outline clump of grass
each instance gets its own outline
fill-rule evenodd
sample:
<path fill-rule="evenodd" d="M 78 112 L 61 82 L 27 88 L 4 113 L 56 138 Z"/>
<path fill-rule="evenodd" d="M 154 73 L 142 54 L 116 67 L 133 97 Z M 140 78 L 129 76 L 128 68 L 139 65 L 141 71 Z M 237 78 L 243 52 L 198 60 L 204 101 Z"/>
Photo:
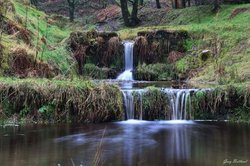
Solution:
<path fill-rule="evenodd" d="M 30 76 L 31 77 L 43 77 L 50 78 L 57 74 L 58 74 L 56 68 L 45 62 L 39 61 L 37 60 L 35 56 L 35 52 L 26 45 L 22 45 L 22 47 L 18 47 L 12 50 L 12 51 L 9 56 L 8 62 L 10 67 L 9 72 L 11 72 L 15 75 L 23 78 L 24 77 Z"/>
<path fill-rule="evenodd" d="M 152 87 L 148 87 L 144 92 L 139 92 L 135 91 L 132 95 L 134 96 L 134 106 L 135 118 L 138 119 L 143 118 L 143 120 L 148 120 L 165 119 L 170 119 L 171 110 L 169 106 L 170 106 L 167 99 L 167 96 L 163 94 L 159 88 Z"/>
<path fill-rule="evenodd" d="M 227 86 L 218 87 L 216 88 L 208 91 L 204 91 L 198 92 L 194 95 L 192 102 L 193 102 L 193 111 L 195 119 L 209 119 L 226 120 L 234 116 L 238 116 L 238 113 L 233 111 L 240 109 L 244 109 L 242 110 L 249 108 L 250 105 L 249 100 L 250 100 L 249 91 L 248 87 L 240 85 L 241 86 L 235 86 L 229 85 Z"/>
<path fill-rule="evenodd" d="M 2 110 L 6 113 L 11 112 L 11 115 L 15 114 L 19 115 L 21 110 L 28 107 L 30 110 L 29 115 L 36 121 L 44 121 L 43 117 L 50 117 L 53 121 L 51 122 L 83 122 L 87 123 L 108 122 L 122 119 L 122 95 L 117 86 L 104 84 L 96 85 L 88 81 L 76 80 L 72 81 L 62 80 L 55 80 L 51 81 L 44 79 L 21 79 L 0 78 L 0 102 L 2 106 L 7 104 L 8 102 L 11 108 L 5 106 Z M 44 106 L 53 104 L 52 110 L 49 111 L 50 115 L 43 116 Z"/>
<path fill-rule="evenodd" d="M 74 73 L 73 70 L 75 70 L 74 62 L 72 63 L 72 59 L 69 54 L 64 48 L 64 39 L 69 36 L 72 27 L 68 24 L 64 22 L 64 26 L 62 27 L 57 26 L 57 21 L 59 20 L 54 20 L 43 12 L 39 11 L 31 6 L 30 7 L 29 3 L 13 0 L 15 1 L 8 1 L 3 4 L 11 4 L 11 7 L 2 7 L 4 16 L 2 22 L 1 20 L 1 24 L 4 25 L 4 30 L 3 37 L 5 42 L 3 43 L 6 48 L 5 55 L 4 59 L 10 59 L 7 56 L 11 54 L 11 48 L 23 46 L 23 42 L 31 47 L 30 48 L 37 51 L 36 55 L 37 59 L 41 59 L 45 63 L 50 64 L 55 67 L 59 69 L 59 73 L 66 75 L 69 73 Z M 3 20 L 5 24 L 2 24 Z"/>
<path fill-rule="evenodd" d="M 142 36 L 139 36 L 135 38 L 135 42 L 134 46 L 135 48 L 135 52 L 139 52 L 136 54 L 138 54 L 140 58 L 139 59 L 140 62 L 143 62 L 143 59 L 146 59 L 146 57 L 148 50 L 148 42 L 146 37 Z"/>
<path fill-rule="evenodd" d="M 152 81 L 159 80 L 157 81 L 171 80 L 176 78 L 174 73 L 174 69 L 172 65 L 168 64 L 164 64 L 160 63 L 146 65 L 145 63 L 141 64 L 143 65 L 139 64 L 134 72 L 134 76 L 136 80 L 143 80 Z"/>
<path fill-rule="evenodd" d="M 184 55 L 185 54 L 177 51 L 171 51 L 169 54 L 167 59 L 169 63 L 174 63 L 178 60 L 182 58 Z"/>
<path fill-rule="evenodd" d="M 32 41 L 32 36 L 30 31 L 26 29 L 21 29 L 15 34 L 17 37 L 17 38 L 22 40 L 26 43 L 24 44 L 30 45 L 32 43 L 31 39 Z"/>
<path fill-rule="evenodd" d="M 27 51 L 25 48 L 15 48 L 10 55 L 9 60 L 9 66 L 10 66 L 12 71 L 17 74 L 24 77 L 27 75 L 28 70 L 34 66 L 35 64 L 34 54 L 31 54 L 33 53 Z"/>
<path fill-rule="evenodd" d="M 85 64 L 83 69 L 84 73 L 84 76 L 87 76 L 94 79 L 107 79 L 108 77 L 108 71 L 105 71 L 100 68 L 99 67 L 94 65 L 95 64 L 86 63 L 88 64 Z"/>

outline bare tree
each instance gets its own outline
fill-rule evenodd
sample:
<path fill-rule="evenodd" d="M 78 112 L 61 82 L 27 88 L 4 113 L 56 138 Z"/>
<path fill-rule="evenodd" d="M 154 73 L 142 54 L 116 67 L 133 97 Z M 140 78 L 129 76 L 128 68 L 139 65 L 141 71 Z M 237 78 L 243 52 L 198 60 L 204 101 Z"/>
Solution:
<path fill-rule="evenodd" d="M 156 0 L 156 6 L 159 10 L 161 8 L 160 1 L 158 0 Z"/>
<path fill-rule="evenodd" d="M 38 0 L 30 0 L 30 3 L 35 6 L 39 5 L 38 4 Z"/>
<path fill-rule="evenodd" d="M 143 6 L 142 5 L 144 4 L 144 0 L 139 0 L 139 5 Z"/>
<path fill-rule="evenodd" d="M 220 0 L 213 0 L 213 7 L 212 11 L 214 12 L 218 12 L 218 11 L 220 8 Z"/>
<path fill-rule="evenodd" d="M 75 10 L 76 6 L 79 2 L 79 0 L 67 0 L 68 4 L 69 14 L 70 21 L 73 22 L 75 17 Z"/>
<path fill-rule="evenodd" d="M 127 0 L 120 0 L 122 14 L 124 22 L 126 26 L 130 26 L 130 21 L 129 20 L 130 14 L 128 8 Z"/>
<path fill-rule="evenodd" d="M 135 26 L 141 21 L 138 18 L 138 0 L 120 0 L 121 7 L 123 19 L 126 26 Z M 129 1 L 132 5 L 132 10 L 131 15 L 128 9 L 128 3 Z"/>

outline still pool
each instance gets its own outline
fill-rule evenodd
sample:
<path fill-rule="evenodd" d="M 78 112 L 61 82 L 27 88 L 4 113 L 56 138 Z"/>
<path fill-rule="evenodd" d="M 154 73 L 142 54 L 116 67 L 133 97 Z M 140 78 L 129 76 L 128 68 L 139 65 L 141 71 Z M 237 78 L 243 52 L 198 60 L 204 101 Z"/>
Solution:
<path fill-rule="evenodd" d="M 39 165 L 44 166 L 49 165 L 53 166 L 76 165 L 88 166 L 89 165 L 132 166 L 136 165 L 141 166 L 176 166 L 199 166 L 234 165 L 250 165 L 250 124 L 242 124 L 225 122 L 201 121 L 142 121 L 130 120 L 126 121 L 113 123 L 72 125 L 50 125 L 42 126 L 38 125 L 13 127 L 0 127 L 0 166 L 34 166 Z"/>

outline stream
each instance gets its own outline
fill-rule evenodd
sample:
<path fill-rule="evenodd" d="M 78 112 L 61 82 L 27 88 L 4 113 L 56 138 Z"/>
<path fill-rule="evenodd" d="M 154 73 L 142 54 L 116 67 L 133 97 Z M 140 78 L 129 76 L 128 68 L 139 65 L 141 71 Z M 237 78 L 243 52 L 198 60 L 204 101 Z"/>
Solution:
<path fill-rule="evenodd" d="M 72 125 L 57 125 L 12 127 L 0 128 L 0 156 L 1 166 L 19 165 L 17 166 L 40 165 L 42 166 L 47 165 L 93 165 L 93 161 L 98 161 L 99 165 L 124 165 L 129 166 L 138 165 L 142 166 L 163 165 L 185 165 L 189 166 L 208 165 L 223 165 L 223 162 L 232 161 L 244 162 L 243 166 L 249 164 L 250 148 L 250 144 L 249 140 L 250 134 L 250 124 L 233 124 L 226 122 L 183 121 L 148 121 L 130 120 L 121 122 L 98 124 Z"/>
<path fill-rule="evenodd" d="M 184 83 L 178 84 L 171 82 L 159 82 L 133 81 L 133 48 L 134 42 L 124 42 L 125 52 L 125 63 L 124 70 L 116 79 L 104 82 L 118 84 L 123 95 L 124 115 L 124 121 L 98 124 L 90 124 L 38 125 L 14 126 L 0 126 L 0 166 L 32 166 L 36 165 L 41 166 L 49 165 L 60 166 L 68 165 L 77 166 L 102 165 L 115 166 L 121 165 L 128 166 L 132 166 L 136 165 L 141 166 L 199 166 L 201 165 L 210 166 L 238 164 L 243 165 L 250 165 L 250 128 L 250 124 L 210 121 L 191 121 L 192 105 L 191 106 L 193 93 L 210 90 L 205 88 L 202 89 L 191 87 Z M 143 104 L 147 103 L 143 97 L 148 91 L 147 86 L 158 87 L 163 104 L 169 103 L 161 107 L 169 106 L 170 114 L 165 119 L 149 121 L 145 121 L 148 112 L 143 112 Z M 136 105 L 140 110 L 139 116 L 134 116 L 138 113 L 135 112 Z M 135 100 L 135 92 L 137 96 L 137 100 Z"/>

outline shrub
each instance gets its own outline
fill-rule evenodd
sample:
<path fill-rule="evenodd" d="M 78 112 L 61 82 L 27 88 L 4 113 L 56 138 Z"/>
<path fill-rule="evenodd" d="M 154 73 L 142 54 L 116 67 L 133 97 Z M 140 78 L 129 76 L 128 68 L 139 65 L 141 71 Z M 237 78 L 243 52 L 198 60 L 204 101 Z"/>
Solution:
<path fill-rule="evenodd" d="M 175 76 L 172 65 L 166 64 L 156 63 L 158 64 L 148 64 L 150 65 L 142 64 L 142 65 L 140 64 L 138 65 L 135 72 L 134 73 L 135 79 L 140 80 L 154 81 L 159 80 L 170 80 L 174 78 L 175 78 Z"/>
<path fill-rule="evenodd" d="M 88 76 L 94 79 L 107 79 L 107 71 L 102 70 L 102 69 L 97 66 L 96 66 L 93 64 L 85 64 L 84 67 L 84 75 L 87 76 Z"/>

